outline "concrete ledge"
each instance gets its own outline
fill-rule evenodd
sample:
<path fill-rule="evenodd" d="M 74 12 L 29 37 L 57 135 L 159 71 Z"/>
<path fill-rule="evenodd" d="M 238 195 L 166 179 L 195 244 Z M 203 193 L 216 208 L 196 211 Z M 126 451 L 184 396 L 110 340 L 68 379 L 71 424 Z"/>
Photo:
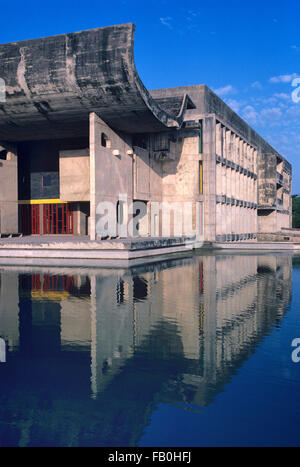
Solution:
<path fill-rule="evenodd" d="M 94 242 L 86 238 L 57 238 L 28 237 L 20 239 L 0 239 L 0 265 L 42 265 L 63 266 L 67 264 L 82 267 L 95 267 L 99 266 L 110 267 L 128 267 L 133 264 L 141 264 L 154 261 L 159 261 L 163 258 L 175 255 L 180 256 L 187 256 L 193 254 L 193 250 L 201 251 L 205 254 L 217 250 L 236 252 L 249 250 L 253 252 L 266 251 L 300 251 L 300 243 L 284 242 L 267 242 L 243 241 L 229 242 L 197 243 L 193 240 L 186 237 L 162 238 L 148 238 L 128 239 Z"/>
<path fill-rule="evenodd" d="M 296 250 L 300 251 L 300 243 L 282 242 L 276 241 L 278 242 L 244 242 L 238 243 L 216 243 L 218 242 L 212 243 L 212 248 L 216 249 L 237 250 L 253 250 L 257 251 L 266 250 L 276 251 L 280 250 L 291 251 L 296 251 Z"/>
<path fill-rule="evenodd" d="M 124 239 L 107 241 L 91 241 L 86 238 L 57 238 L 28 237 L 16 240 L 0 240 L 0 258 L 2 263 L 8 261 L 10 265 L 12 261 L 19 259 L 23 264 L 30 260 L 46 259 L 56 262 L 63 260 L 81 260 L 85 261 L 94 260 L 115 260 L 128 261 L 133 259 L 155 257 L 163 255 L 168 255 L 189 252 L 193 250 L 195 244 L 194 240 L 186 237 Z"/>
<path fill-rule="evenodd" d="M 106 250 L 124 250 L 128 251 L 154 249 L 180 246 L 191 242 L 195 239 L 188 237 L 146 237 L 119 239 L 98 241 L 92 241 L 87 237 L 59 236 L 32 236 L 19 239 L 0 239 L 0 251 L 5 249 L 20 250 L 20 249 L 27 250 L 73 250 L 77 251 Z"/>

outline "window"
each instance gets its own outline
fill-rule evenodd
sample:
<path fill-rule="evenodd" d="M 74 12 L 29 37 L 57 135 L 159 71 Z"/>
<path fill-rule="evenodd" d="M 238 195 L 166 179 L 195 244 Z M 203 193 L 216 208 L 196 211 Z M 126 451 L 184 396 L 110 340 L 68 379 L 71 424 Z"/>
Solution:
<path fill-rule="evenodd" d="M 169 151 L 169 134 L 159 133 L 158 134 L 154 134 L 152 138 L 152 145 L 153 145 L 152 149 L 155 151 Z"/>
<path fill-rule="evenodd" d="M 203 123 L 201 119 L 199 122 L 199 153 L 202 154 L 203 150 Z"/>
<path fill-rule="evenodd" d="M 140 148 L 147 149 L 149 144 L 148 139 L 149 141 L 149 136 L 147 135 L 142 134 L 138 134 L 133 136 L 132 143 L 133 147 L 135 146 Z"/>
<path fill-rule="evenodd" d="M 43 187 L 47 187 L 51 186 L 51 175 L 46 175 L 48 176 L 42 176 L 42 187 L 45 188 Z"/>
<path fill-rule="evenodd" d="M 102 133 L 101 136 L 101 146 L 106 148 L 110 148 L 111 146 L 111 142 L 105 133 Z"/>
<path fill-rule="evenodd" d="M 116 209 L 117 219 L 117 223 L 120 225 L 124 223 L 124 202 L 119 200 L 118 199 Z"/>
<path fill-rule="evenodd" d="M 203 162 L 201 161 L 199 161 L 199 194 L 202 195 L 203 193 Z"/>
<path fill-rule="evenodd" d="M 7 160 L 7 151 L 5 150 L 1 150 L 0 153 L 0 160 Z"/>

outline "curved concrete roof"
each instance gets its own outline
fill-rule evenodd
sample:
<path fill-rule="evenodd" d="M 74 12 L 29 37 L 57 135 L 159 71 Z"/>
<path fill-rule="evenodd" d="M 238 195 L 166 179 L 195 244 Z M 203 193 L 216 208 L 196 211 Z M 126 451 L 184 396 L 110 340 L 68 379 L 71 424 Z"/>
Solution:
<path fill-rule="evenodd" d="M 182 123 L 185 109 L 194 107 L 186 93 L 181 96 L 181 102 L 160 105 L 149 93 L 141 81 L 135 68 L 133 51 L 135 26 L 131 23 L 122 25 L 100 28 L 67 34 L 0 45 L 0 77 L 6 81 L 6 101 L 0 104 L 0 139 L 13 141 L 75 135 L 80 135 L 88 131 L 88 114 L 93 111 L 114 128 L 131 133 L 150 131 L 160 131 L 169 127 L 179 127 Z"/>

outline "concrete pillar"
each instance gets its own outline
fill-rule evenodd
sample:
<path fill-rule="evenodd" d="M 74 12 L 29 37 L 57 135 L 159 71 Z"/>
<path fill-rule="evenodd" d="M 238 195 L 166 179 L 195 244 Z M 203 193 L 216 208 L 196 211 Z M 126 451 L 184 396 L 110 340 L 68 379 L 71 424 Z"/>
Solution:
<path fill-rule="evenodd" d="M 222 137 L 221 133 L 222 129 L 221 127 L 221 123 L 217 123 L 216 126 L 216 154 L 220 156 L 222 155 L 222 145 L 221 141 Z"/>
<path fill-rule="evenodd" d="M 204 215 L 204 241 L 215 241 L 216 233 L 216 160 L 215 156 L 216 152 L 216 139 L 215 141 L 216 133 L 215 128 L 216 124 L 215 117 L 207 117 L 203 119 L 203 171 L 204 175 L 203 180 Z"/>
<path fill-rule="evenodd" d="M 96 182 L 95 178 L 96 176 L 96 119 L 99 119 L 95 113 L 91 113 L 90 116 L 90 177 L 90 210 L 89 231 L 90 239 L 95 241 L 96 237 L 96 188 L 95 190 Z"/>
<path fill-rule="evenodd" d="M 0 232 L 5 234 L 18 232 L 18 171 L 17 148 L 15 144 L 8 144 L 4 146 L 7 151 L 6 160 L 1 160 L 0 167 Z"/>

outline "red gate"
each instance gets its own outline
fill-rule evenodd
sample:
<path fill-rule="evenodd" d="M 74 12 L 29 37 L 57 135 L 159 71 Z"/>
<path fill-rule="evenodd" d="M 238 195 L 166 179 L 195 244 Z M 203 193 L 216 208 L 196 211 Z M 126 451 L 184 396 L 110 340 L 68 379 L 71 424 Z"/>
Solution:
<path fill-rule="evenodd" d="M 21 232 L 28 235 L 33 234 L 40 234 L 40 210 L 38 204 L 28 204 L 24 205 L 21 205 L 20 213 L 21 227 Z"/>
<path fill-rule="evenodd" d="M 74 217 L 73 212 L 68 203 L 54 203 L 52 204 L 42 204 L 42 232 L 40 232 L 40 204 L 25 204 L 20 206 L 20 210 L 21 232 L 26 235 L 39 234 L 41 233 L 45 235 L 66 234 L 74 234 Z"/>
<path fill-rule="evenodd" d="M 70 210 L 68 203 L 63 203 L 61 204 L 43 204 L 43 233 L 48 235 L 59 234 L 74 234 L 74 225 L 73 210 Z"/>

